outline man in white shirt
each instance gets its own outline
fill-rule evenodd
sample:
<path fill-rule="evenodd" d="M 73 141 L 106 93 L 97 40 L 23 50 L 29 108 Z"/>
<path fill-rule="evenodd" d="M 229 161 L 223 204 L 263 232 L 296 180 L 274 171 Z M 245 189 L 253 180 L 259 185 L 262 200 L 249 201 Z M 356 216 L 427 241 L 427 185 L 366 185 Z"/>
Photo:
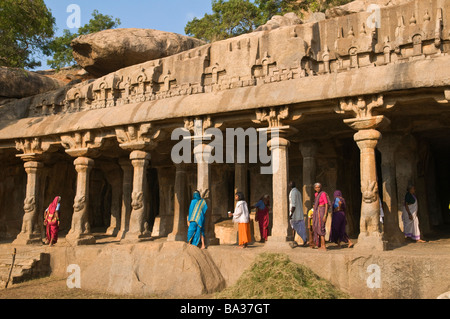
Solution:
<path fill-rule="evenodd" d="M 301 237 L 304 243 L 303 246 L 307 246 L 307 239 L 306 228 L 304 220 L 303 207 L 302 195 L 296 187 L 295 182 L 291 181 L 289 185 L 291 189 L 289 196 L 289 202 L 290 212 L 289 210 L 290 224 L 294 233 L 294 239 L 296 233 Z M 296 247 L 297 243 L 294 241 L 292 248 Z"/>

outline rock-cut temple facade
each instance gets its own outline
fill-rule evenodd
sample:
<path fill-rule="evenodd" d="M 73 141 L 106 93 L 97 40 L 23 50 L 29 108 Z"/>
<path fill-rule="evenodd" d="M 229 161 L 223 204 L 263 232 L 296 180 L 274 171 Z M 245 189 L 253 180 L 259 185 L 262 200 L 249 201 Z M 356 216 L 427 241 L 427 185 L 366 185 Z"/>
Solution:
<path fill-rule="evenodd" d="M 415 0 L 398 6 L 381 8 L 376 25 L 368 23 L 373 12 L 364 12 L 308 23 L 260 31 L 205 45 L 174 55 L 121 69 L 99 78 L 2 106 L 0 124 L 0 235 L 19 244 L 33 244 L 41 241 L 43 211 L 55 196 L 61 196 L 61 230 L 72 245 L 95 244 L 94 229 L 98 229 L 125 242 L 138 242 L 150 236 L 166 237 L 170 241 L 186 241 L 186 219 L 192 192 L 198 188 L 207 198 L 206 240 L 211 246 L 223 242 L 213 226 L 227 217 L 227 212 L 233 210 L 235 190 L 241 190 L 250 204 L 254 204 L 263 194 L 270 194 L 272 202 L 270 237 L 268 243 L 285 243 L 293 240 L 288 217 L 288 181 L 295 181 L 303 196 L 305 214 L 312 206 L 314 182 L 320 182 L 331 197 L 336 188 L 342 191 L 347 202 L 348 233 L 358 238 L 357 247 L 382 250 L 403 240 L 401 212 L 407 184 L 415 184 L 418 193 L 420 227 L 425 234 L 449 222 L 450 174 L 450 2 L 442 0 Z M 262 174 L 260 169 L 268 163 L 249 161 L 250 141 L 244 159 L 227 162 L 191 161 L 174 163 L 172 151 L 181 140 L 172 138 L 173 132 L 180 128 L 191 134 L 193 160 L 199 152 L 212 156 L 221 150 L 214 149 L 210 154 L 212 139 L 196 139 L 212 128 L 223 133 L 223 153 L 233 141 L 227 140 L 226 129 L 256 129 L 267 134 L 268 140 L 257 147 L 266 151 L 278 165 L 272 174 Z M 385 215 L 380 224 L 380 211 Z"/>

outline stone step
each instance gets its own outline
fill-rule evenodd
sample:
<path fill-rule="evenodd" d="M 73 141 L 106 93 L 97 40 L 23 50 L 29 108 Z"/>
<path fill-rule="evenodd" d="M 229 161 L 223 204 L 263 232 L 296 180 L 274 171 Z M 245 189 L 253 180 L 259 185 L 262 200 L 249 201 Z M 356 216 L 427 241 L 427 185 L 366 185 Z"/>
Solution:
<path fill-rule="evenodd" d="M 30 250 L 20 253 L 20 250 L 17 250 L 15 261 L 10 280 L 9 285 L 15 284 L 33 279 L 44 277 L 50 274 L 49 255 L 44 253 L 39 250 L 30 251 Z M 12 255 L 11 250 L 2 249 L 0 252 L 0 289 L 3 289 L 8 278 L 11 267 L 12 259 Z"/>

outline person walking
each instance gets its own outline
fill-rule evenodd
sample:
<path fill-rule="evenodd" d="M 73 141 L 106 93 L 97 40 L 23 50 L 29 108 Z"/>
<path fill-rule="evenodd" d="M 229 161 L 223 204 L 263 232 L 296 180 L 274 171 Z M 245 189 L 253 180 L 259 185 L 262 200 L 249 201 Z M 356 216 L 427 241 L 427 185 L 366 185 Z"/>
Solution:
<path fill-rule="evenodd" d="M 289 205 L 290 209 L 289 213 L 291 229 L 292 227 L 293 232 L 294 240 L 296 232 L 300 236 L 303 242 L 303 246 L 307 246 L 307 239 L 306 228 L 304 220 L 303 207 L 302 195 L 296 187 L 295 182 L 291 181 L 289 185 L 291 189 L 289 196 Z M 291 246 L 293 248 L 298 245 L 295 239 Z"/>
<path fill-rule="evenodd" d="M 346 203 L 342 193 L 339 189 L 334 192 L 333 208 L 332 221 L 331 226 L 330 237 L 329 241 L 337 244 L 340 249 L 341 245 L 341 242 L 348 243 L 348 248 L 353 248 L 353 243 L 350 239 L 346 232 L 346 227 L 347 223 L 346 216 Z"/>
<path fill-rule="evenodd" d="M 44 216 L 44 224 L 46 227 L 46 243 L 51 247 L 57 243 L 60 223 L 60 205 L 61 197 L 57 195 L 52 202 L 45 211 Z"/>
<path fill-rule="evenodd" d="M 205 249 L 205 239 L 204 241 L 205 233 L 204 228 L 205 218 L 206 212 L 208 208 L 207 204 L 205 200 L 201 198 L 200 192 L 196 190 L 193 194 L 193 198 L 190 205 L 189 212 L 188 221 L 189 225 L 188 232 L 188 243 L 198 247 L 201 239 L 201 249 Z"/>

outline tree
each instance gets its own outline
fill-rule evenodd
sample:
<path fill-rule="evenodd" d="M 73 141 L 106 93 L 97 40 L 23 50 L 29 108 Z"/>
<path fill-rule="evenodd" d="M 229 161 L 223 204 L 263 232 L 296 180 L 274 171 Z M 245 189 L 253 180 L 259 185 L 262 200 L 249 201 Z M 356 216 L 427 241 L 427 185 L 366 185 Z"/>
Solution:
<path fill-rule="evenodd" d="M 73 40 L 79 36 L 93 33 L 109 29 L 115 28 L 121 24 L 120 19 L 114 19 L 112 16 L 100 14 L 97 9 L 92 12 L 92 19 L 86 24 L 78 29 L 77 33 L 71 33 L 68 29 L 63 30 L 63 35 L 54 39 L 48 46 L 46 52 L 47 55 L 52 55 L 52 59 L 47 60 L 49 66 L 55 69 L 59 69 L 66 66 L 75 65 L 76 63 L 73 57 L 73 51 L 71 45 L 72 40 Z"/>
<path fill-rule="evenodd" d="M 186 34 L 207 41 L 215 41 L 224 39 L 253 31 L 259 24 L 261 20 L 260 11 L 256 5 L 248 0 L 231 0 L 227 1 L 223 0 L 212 0 L 212 14 L 206 14 L 203 18 L 199 19 L 195 18 L 191 21 L 187 23 L 185 30 Z"/>
<path fill-rule="evenodd" d="M 32 57 L 33 53 L 44 50 L 46 46 L 54 34 L 55 19 L 50 11 L 46 6 L 43 0 L 0 0 L 0 66 L 24 68 L 34 68 L 41 65 L 41 62 L 37 61 Z"/>
<path fill-rule="evenodd" d="M 212 0 L 212 14 L 207 14 L 201 19 L 195 18 L 187 23 L 185 30 L 186 34 L 209 42 L 221 40 L 251 32 L 271 19 L 274 15 L 283 15 L 289 12 L 293 12 L 301 16 L 306 12 L 311 12 L 324 11 L 333 6 L 347 3 L 353 0 L 256 0 L 252 1 L 248 0 Z"/>

